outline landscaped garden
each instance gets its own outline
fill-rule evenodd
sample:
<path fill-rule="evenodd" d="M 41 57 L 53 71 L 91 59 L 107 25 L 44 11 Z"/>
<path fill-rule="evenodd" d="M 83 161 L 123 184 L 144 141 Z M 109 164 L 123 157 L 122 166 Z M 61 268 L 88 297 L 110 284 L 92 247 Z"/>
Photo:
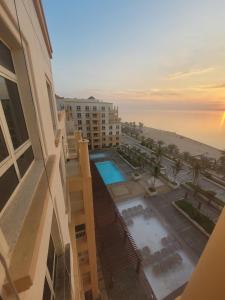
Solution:
<path fill-rule="evenodd" d="M 206 232 L 210 234 L 213 230 L 215 225 L 208 217 L 204 215 L 196 208 L 190 203 L 188 201 L 184 200 L 179 200 L 174 203 L 182 210 L 193 220 L 199 224 Z"/>

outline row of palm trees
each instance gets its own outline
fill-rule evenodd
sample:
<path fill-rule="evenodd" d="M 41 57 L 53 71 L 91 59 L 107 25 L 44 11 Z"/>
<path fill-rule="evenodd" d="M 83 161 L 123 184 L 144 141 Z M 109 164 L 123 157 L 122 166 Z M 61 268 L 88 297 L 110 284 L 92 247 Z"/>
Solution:
<path fill-rule="evenodd" d="M 124 153 L 125 157 L 129 157 L 130 161 L 135 165 L 137 165 L 144 170 L 148 170 L 151 174 L 153 179 L 152 184 L 153 188 L 155 188 L 156 177 L 157 179 L 159 177 L 162 165 L 161 164 L 161 160 L 163 153 L 163 151 L 161 145 L 159 144 L 155 152 L 152 152 L 152 154 L 146 154 L 148 153 L 142 151 L 141 149 L 134 146 L 124 145 L 124 144 L 119 147 L 119 151 L 122 155 Z M 176 160 L 173 166 L 173 180 L 175 183 L 178 174 L 182 169 L 184 167 L 180 159 Z"/>
<path fill-rule="evenodd" d="M 221 151 L 221 157 L 217 160 L 209 157 L 203 154 L 199 156 L 198 160 L 198 164 L 196 166 L 196 158 L 187 151 L 180 152 L 178 147 L 174 144 L 165 145 L 165 143 L 160 140 L 156 141 L 151 138 L 145 138 L 142 133 L 143 133 L 143 127 L 144 127 L 143 123 L 139 123 L 138 125 L 134 122 L 125 122 L 122 127 L 122 131 L 127 134 L 135 138 L 140 141 L 142 145 L 147 147 L 151 150 L 157 152 L 155 151 L 163 152 L 163 155 L 167 155 L 173 159 L 178 159 L 183 160 L 189 164 L 193 167 L 194 165 L 197 169 L 200 166 L 202 170 L 210 169 L 215 171 L 221 174 L 225 179 L 225 150 Z"/>

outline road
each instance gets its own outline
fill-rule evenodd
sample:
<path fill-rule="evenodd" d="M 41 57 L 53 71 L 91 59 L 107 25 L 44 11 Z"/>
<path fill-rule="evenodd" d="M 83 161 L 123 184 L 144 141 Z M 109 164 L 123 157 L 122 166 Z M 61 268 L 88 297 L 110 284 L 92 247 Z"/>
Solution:
<path fill-rule="evenodd" d="M 199 184 L 203 189 L 208 190 L 214 191 L 219 198 L 225 202 L 225 188 L 219 185 L 208 179 L 202 175 L 200 175 L 199 178 Z M 176 181 L 180 183 L 184 183 L 190 181 L 192 181 L 193 177 L 192 171 L 190 167 L 184 164 L 183 168 L 178 174 Z M 133 138 L 123 134 L 122 139 L 122 143 L 137 147 L 147 154 L 151 155 L 152 151 L 149 149 L 141 145 L 140 142 Z M 172 167 L 175 163 L 173 161 L 163 156 L 161 160 L 161 164 L 166 168 L 166 174 L 169 178 L 173 178 Z"/>

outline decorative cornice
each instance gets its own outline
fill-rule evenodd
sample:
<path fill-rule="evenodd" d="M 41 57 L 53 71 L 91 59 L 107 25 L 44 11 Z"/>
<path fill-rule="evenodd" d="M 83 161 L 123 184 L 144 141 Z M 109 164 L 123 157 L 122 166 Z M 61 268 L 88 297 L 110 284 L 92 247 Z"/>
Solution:
<path fill-rule="evenodd" d="M 51 44 L 49 35 L 46 21 L 43 8 L 41 1 L 42 0 L 33 0 L 34 6 L 35 7 L 38 18 L 41 28 L 45 42 L 50 58 L 52 58 L 52 52 L 53 52 Z"/>

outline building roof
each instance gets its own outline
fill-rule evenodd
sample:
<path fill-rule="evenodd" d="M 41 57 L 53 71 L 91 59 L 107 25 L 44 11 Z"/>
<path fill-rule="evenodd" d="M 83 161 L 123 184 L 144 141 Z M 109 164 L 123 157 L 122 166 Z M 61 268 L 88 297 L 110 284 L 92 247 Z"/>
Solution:
<path fill-rule="evenodd" d="M 89 97 L 88 99 L 83 99 L 73 98 L 69 98 L 57 97 L 55 98 L 59 101 L 67 102 L 82 103 L 92 103 L 113 104 L 112 102 L 108 102 L 101 100 L 99 100 L 93 97 L 94 98 Z"/>

